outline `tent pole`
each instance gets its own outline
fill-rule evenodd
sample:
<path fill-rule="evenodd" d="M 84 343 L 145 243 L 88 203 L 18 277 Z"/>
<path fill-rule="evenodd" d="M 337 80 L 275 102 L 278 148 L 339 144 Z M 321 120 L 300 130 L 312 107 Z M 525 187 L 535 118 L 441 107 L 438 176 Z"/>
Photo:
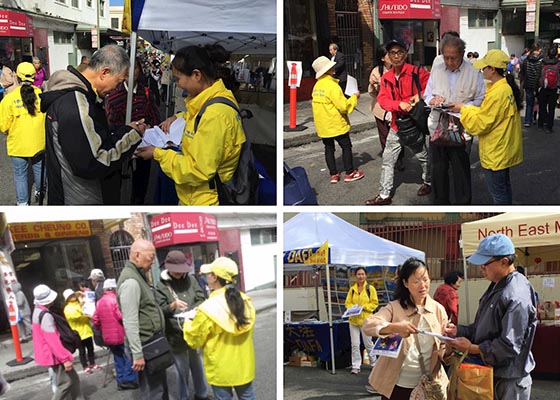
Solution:
<path fill-rule="evenodd" d="M 463 269 L 465 285 L 464 286 L 465 288 L 466 306 L 467 324 L 470 324 L 470 315 L 469 296 L 469 288 L 468 290 L 469 283 L 467 273 L 467 263 L 466 258 L 464 253 L 464 249 L 462 244 L 462 240 L 460 240 L 461 254 L 462 252 L 463 258 Z"/>
<path fill-rule="evenodd" d="M 326 267 L 327 286 L 328 302 L 328 311 L 329 333 L 330 338 L 331 360 L 332 369 L 331 374 L 335 374 L 335 365 L 334 342 L 333 334 L 332 315 L 332 310 L 331 291 L 330 278 L 329 265 L 327 262 Z"/>
<path fill-rule="evenodd" d="M 137 42 L 137 32 L 132 30 L 130 37 L 130 60 L 129 71 L 128 84 L 127 101 L 126 116 L 125 123 L 128 124 L 131 122 L 132 114 L 133 89 L 134 87 L 134 73 Z"/>
<path fill-rule="evenodd" d="M 320 320 L 320 314 L 319 297 L 319 293 L 318 284 L 320 280 L 320 273 L 318 268 L 315 268 L 314 275 L 315 273 L 315 285 L 316 305 L 316 314 L 317 320 Z"/>

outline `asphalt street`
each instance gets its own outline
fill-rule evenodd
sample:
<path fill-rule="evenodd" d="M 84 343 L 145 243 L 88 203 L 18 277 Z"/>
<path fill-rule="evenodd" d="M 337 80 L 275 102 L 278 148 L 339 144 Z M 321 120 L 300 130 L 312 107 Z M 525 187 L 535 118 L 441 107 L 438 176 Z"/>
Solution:
<path fill-rule="evenodd" d="M 253 383 L 256 397 L 260 400 L 276 400 L 276 351 L 276 308 L 270 308 L 257 314 L 254 332 L 254 340 L 256 359 L 256 377 Z M 120 400 L 138 398 L 138 390 L 117 391 L 116 381 L 112 378 L 112 356 L 111 365 L 107 378 L 107 386 L 103 387 L 105 371 L 97 371 L 90 375 L 86 375 L 81 371 L 81 367 L 77 366 L 79 373 L 82 390 L 87 399 L 111 399 Z M 11 390 L 1 399 L 12 400 L 49 400 L 52 396 L 47 372 L 11 382 Z M 177 399 L 177 391 L 174 373 L 169 369 L 167 373 L 171 399 Z M 103 356 L 96 359 L 100 365 L 105 366 L 107 357 Z M 235 360 L 224 360 L 224 362 L 235 362 Z M 212 393 L 210 388 L 208 393 Z"/>
<path fill-rule="evenodd" d="M 351 375 L 348 369 L 338 369 L 334 375 L 322 368 L 296 367 L 286 366 L 283 368 L 284 374 L 284 399 L 297 400 L 319 400 L 350 399 L 357 400 L 364 399 L 377 400 L 381 398 L 379 395 L 371 394 L 365 390 L 365 385 L 371 368 L 365 366 L 359 375 Z M 560 390 L 560 380 L 534 380 L 532 387 L 531 400 L 550 400 L 558 397 L 558 393 Z"/>
<path fill-rule="evenodd" d="M 324 148 L 322 142 L 314 142 L 284 149 L 284 159 L 291 167 L 302 166 L 306 169 L 311 185 L 315 191 L 320 205 L 364 205 L 365 200 L 372 198 L 379 192 L 379 180 L 382 162 L 381 149 L 376 128 L 370 129 L 351 134 L 355 166 L 366 173 L 363 179 L 350 183 L 340 182 L 336 184 L 329 184 L 329 175 L 324 158 Z M 546 134 L 535 127 L 523 128 L 524 159 L 522 164 L 511 169 L 514 205 L 548 205 L 560 203 L 560 175 L 557 171 L 560 164 L 556 149 L 560 148 L 560 128 L 557 123 L 555 134 Z M 405 171 L 395 171 L 393 205 L 432 205 L 430 196 L 420 197 L 415 194 L 422 183 L 420 165 L 408 149 L 405 159 Z M 476 139 L 471 154 L 472 205 L 491 205 L 492 201 L 487 189 L 478 155 L 478 144 Z M 341 149 L 336 145 L 336 157 L 339 170 L 343 171 Z"/>

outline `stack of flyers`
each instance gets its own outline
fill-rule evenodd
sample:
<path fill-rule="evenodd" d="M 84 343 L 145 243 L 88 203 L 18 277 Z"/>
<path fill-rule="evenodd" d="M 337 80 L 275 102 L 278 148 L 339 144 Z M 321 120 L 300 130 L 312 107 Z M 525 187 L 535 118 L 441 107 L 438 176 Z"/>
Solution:
<path fill-rule="evenodd" d="M 393 358 L 397 358 L 400 352 L 402 345 L 403 339 L 399 334 L 395 334 L 385 337 L 379 337 L 376 341 L 371 352 L 371 354 Z"/>

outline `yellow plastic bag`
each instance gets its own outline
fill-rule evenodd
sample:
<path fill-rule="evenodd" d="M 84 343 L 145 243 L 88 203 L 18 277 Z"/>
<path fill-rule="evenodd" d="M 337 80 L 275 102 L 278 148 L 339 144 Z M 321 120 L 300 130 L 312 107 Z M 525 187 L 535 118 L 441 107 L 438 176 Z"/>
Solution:
<path fill-rule="evenodd" d="M 462 355 L 454 354 L 449 361 L 450 367 L 450 380 L 448 388 L 448 400 L 493 400 L 494 385 L 493 384 L 493 368 L 490 366 L 485 366 L 476 364 L 462 363 L 467 353 Z"/>

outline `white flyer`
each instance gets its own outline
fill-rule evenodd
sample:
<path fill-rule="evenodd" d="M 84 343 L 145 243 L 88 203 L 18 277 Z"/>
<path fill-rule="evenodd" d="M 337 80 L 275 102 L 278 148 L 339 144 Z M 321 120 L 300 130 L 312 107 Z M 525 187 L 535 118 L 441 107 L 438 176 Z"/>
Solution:
<path fill-rule="evenodd" d="M 418 334 L 422 334 L 435 337 L 442 341 L 448 341 L 453 340 L 453 338 L 445 336 L 435 333 L 427 331 L 422 330 L 418 330 Z"/>
<path fill-rule="evenodd" d="M 170 130 L 168 134 L 162 131 L 159 126 L 155 126 L 152 128 L 146 129 L 141 142 L 138 147 L 154 146 L 161 148 L 165 147 L 171 142 L 175 145 L 179 146 L 181 144 L 185 123 L 185 119 L 179 116 L 170 126 Z"/>
<path fill-rule="evenodd" d="M 358 92 L 358 87 L 357 80 L 353 77 L 349 75 L 347 77 L 347 82 L 345 92 L 346 95 L 351 96 L 356 93 Z"/>

